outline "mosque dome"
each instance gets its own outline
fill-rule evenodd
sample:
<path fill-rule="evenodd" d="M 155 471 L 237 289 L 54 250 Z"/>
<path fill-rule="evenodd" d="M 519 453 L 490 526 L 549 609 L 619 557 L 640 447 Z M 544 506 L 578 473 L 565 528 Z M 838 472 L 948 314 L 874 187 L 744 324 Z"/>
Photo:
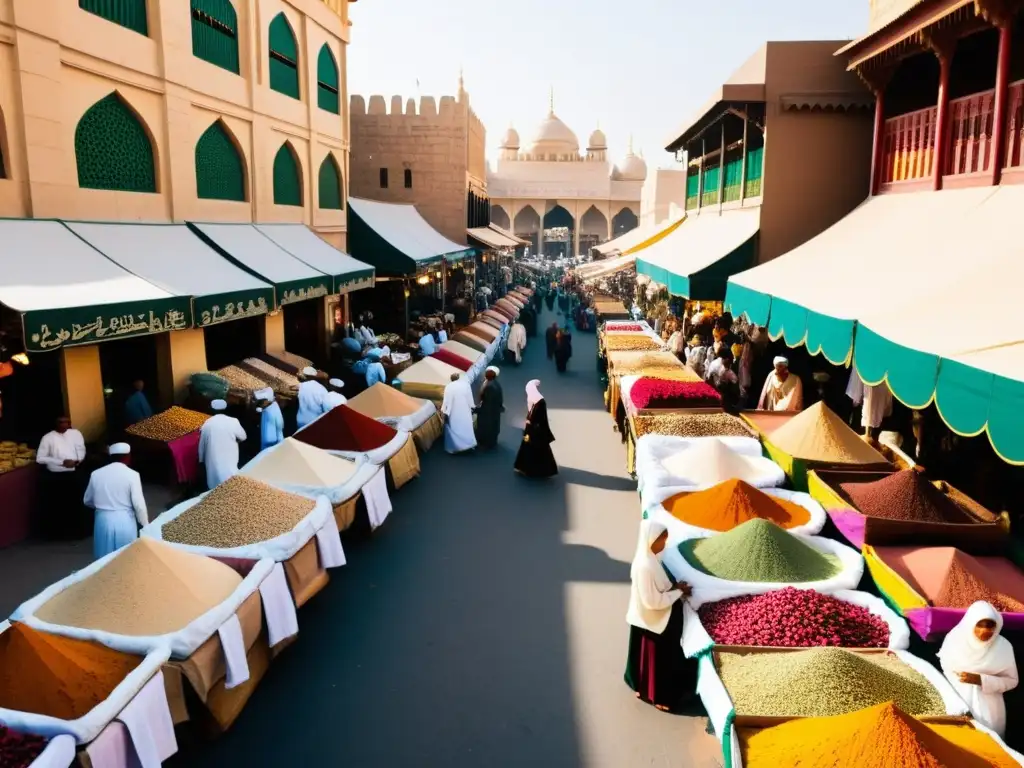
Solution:
<path fill-rule="evenodd" d="M 579 154 L 579 143 L 575 133 L 553 113 L 549 112 L 548 116 L 538 127 L 532 138 L 529 150 L 529 154 L 536 156 L 556 155 L 560 157 L 566 155 Z"/>
<path fill-rule="evenodd" d="M 505 134 L 501 144 L 501 148 L 506 149 L 519 149 L 520 145 L 520 138 L 518 133 L 515 128 L 510 126 Z"/>
<path fill-rule="evenodd" d="M 619 180 L 632 181 L 642 181 L 646 179 L 648 169 L 645 161 L 630 150 L 627 154 L 622 163 L 616 165 L 613 172 L 613 177 Z"/>
<path fill-rule="evenodd" d="M 603 150 L 607 149 L 607 142 L 605 134 L 600 129 L 596 129 L 590 136 L 588 143 L 588 150 Z"/>

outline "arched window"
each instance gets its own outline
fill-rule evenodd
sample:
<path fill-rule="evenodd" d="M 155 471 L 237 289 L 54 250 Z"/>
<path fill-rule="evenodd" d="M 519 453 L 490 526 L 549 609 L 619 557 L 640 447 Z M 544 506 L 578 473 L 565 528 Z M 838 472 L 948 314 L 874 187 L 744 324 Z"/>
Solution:
<path fill-rule="evenodd" d="M 295 152 L 290 143 L 285 142 L 275 156 L 273 168 L 273 181 L 274 203 L 279 205 L 302 206 L 303 202 L 301 174 L 301 168 Z"/>
<path fill-rule="evenodd" d="M 144 35 L 148 35 L 148 25 L 146 5 L 146 0 L 78 0 L 78 4 L 81 9 L 94 14 L 114 23 Z"/>
<path fill-rule="evenodd" d="M 319 196 L 319 205 L 320 209 L 342 210 L 343 188 L 341 170 L 333 155 L 329 153 L 320 166 L 318 182 Z"/>
<path fill-rule="evenodd" d="M 273 19 L 269 28 L 269 51 L 270 85 L 271 89 L 296 99 L 300 98 L 297 43 L 292 29 L 283 12 Z"/>
<path fill-rule="evenodd" d="M 195 164 L 197 191 L 197 198 L 204 199 L 224 200 L 244 202 L 246 198 L 246 179 L 244 159 L 228 132 L 222 121 L 218 120 L 205 131 L 196 144 L 195 151 Z"/>
<path fill-rule="evenodd" d="M 320 49 L 317 66 L 317 79 L 318 105 L 320 109 L 336 114 L 340 114 L 339 79 L 339 72 L 335 58 L 326 42 Z"/>
<path fill-rule="evenodd" d="M 230 0 L 191 0 L 192 38 L 192 46 L 194 56 L 234 73 L 239 74 L 239 56 L 236 12 Z"/>
<path fill-rule="evenodd" d="M 80 119 L 75 131 L 75 148 L 79 186 L 84 188 L 153 193 L 157 191 L 153 146 L 145 127 L 135 114 L 116 93 L 112 93 L 93 105 Z"/>

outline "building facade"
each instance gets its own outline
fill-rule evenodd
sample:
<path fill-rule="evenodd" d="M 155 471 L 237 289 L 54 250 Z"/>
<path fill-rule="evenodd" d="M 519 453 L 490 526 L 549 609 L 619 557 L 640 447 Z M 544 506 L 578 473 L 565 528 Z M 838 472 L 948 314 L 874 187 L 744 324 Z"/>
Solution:
<path fill-rule="evenodd" d="M 641 189 L 647 176 L 647 163 L 630 149 L 619 165 L 610 163 L 606 136 L 599 128 L 592 133 L 583 153 L 575 133 L 554 114 L 553 106 L 525 146 L 521 144 L 518 132 L 510 127 L 503 138 L 498 159 L 492 172 L 488 173 L 492 221 L 530 243 L 530 251 L 553 257 L 575 256 L 638 226 L 641 210 Z"/>
<path fill-rule="evenodd" d="M 354 197 L 385 202 L 414 204 L 422 216 L 438 231 L 455 243 L 466 243 L 466 227 L 484 226 L 487 222 L 486 133 L 484 125 L 472 109 L 469 96 L 460 77 L 457 96 L 422 97 L 418 105 L 415 100 L 393 96 L 389 108 L 383 96 L 352 96 L 350 108 L 351 152 L 351 193 Z"/>

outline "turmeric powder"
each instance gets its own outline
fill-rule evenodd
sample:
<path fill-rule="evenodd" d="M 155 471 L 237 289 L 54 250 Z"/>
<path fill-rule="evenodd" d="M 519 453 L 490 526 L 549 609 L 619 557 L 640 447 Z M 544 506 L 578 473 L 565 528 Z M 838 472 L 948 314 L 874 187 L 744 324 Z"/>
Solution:
<path fill-rule="evenodd" d="M 668 512 L 681 521 L 700 528 L 722 532 L 731 530 L 745 522 L 758 518 L 773 522 L 783 528 L 789 529 L 808 523 L 810 519 L 810 512 L 798 504 L 769 495 L 740 480 L 727 480 L 703 491 L 678 494 L 667 499 L 663 505 Z"/>
<path fill-rule="evenodd" d="M 777 768 L 781 765 L 799 765 L 804 768 L 943 768 L 1011 768 L 1017 764 L 991 737 L 969 725 L 928 725 L 904 713 L 892 701 L 863 710 L 835 717 L 798 719 L 761 730 L 745 728 L 737 729 L 745 768 Z"/>

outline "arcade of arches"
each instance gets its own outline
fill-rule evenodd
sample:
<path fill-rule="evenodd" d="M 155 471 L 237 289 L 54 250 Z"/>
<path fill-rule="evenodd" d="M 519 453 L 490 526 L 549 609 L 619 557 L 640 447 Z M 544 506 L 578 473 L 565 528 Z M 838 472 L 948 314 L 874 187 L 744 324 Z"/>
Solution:
<path fill-rule="evenodd" d="M 504 204 L 491 204 L 491 221 L 530 243 L 530 252 L 534 254 L 543 253 L 546 257 L 555 259 L 583 253 L 638 226 L 639 218 L 632 204 L 622 206 L 603 202 L 600 207 L 596 204 L 587 205 L 586 201 L 561 201 L 554 200 L 517 203 L 512 207 L 515 212 L 513 217 Z M 545 210 L 542 225 L 539 210 Z"/>

